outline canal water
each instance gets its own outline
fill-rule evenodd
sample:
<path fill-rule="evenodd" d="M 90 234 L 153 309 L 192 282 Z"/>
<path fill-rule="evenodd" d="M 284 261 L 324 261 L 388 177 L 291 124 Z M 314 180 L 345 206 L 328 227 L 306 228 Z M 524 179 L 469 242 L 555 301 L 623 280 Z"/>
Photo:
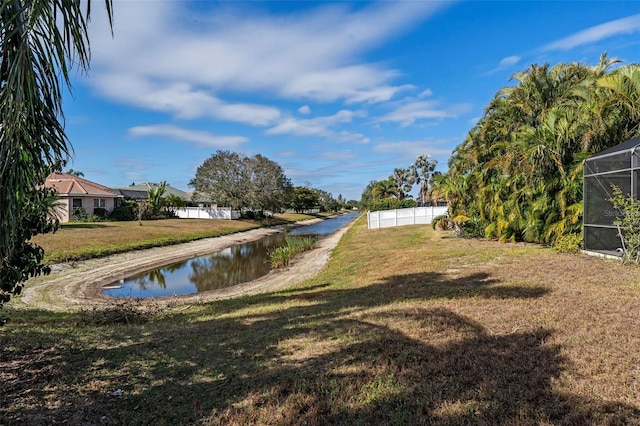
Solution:
<path fill-rule="evenodd" d="M 256 279 L 268 273 L 271 269 L 268 252 L 284 242 L 285 234 L 281 233 L 268 236 L 256 241 L 235 245 L 218 252 L 171 264 L 142 273 L 109 285 L 109 289 L 102 290 L 104 295 L 115 297 L 145 298 L 191 294 L 224 288 Z M 316 224 L 294 228 L 289 231 L 289 235 L 314 235 L 325 236 L 331 234 L 359 216 L 355 212 L 324 220 Z"/>

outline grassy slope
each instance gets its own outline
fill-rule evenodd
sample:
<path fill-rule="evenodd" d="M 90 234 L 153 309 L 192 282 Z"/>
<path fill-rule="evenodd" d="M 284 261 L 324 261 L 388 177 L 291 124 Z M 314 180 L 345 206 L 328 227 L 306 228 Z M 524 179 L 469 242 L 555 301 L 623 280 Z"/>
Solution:
<path fill-rule="evenodd" d="M 368 231 L 363 218 L 348 232 L 334 254 L 329 268 L 315 278 L 287 291 L 193 306 L 185 310 L 157 314 L 137 323 L 129 311 L 129 325 L 101 324 L 111 318 L 104 313 L 60 314 L 17 310 L 0 336 L 0 423 L 49 424 L 67 419 L 70 423 L 150 424 L 425 424 L 640 424 L 640 339 L 638 317 L 640 310 L 640 270 L 593 258 L 557 254 L 537 246 L 446 238 L 427 227 L 409 227 Z M 114 315 L 126 309 L 121 306 L 110 313 Z M 109 395 L 120 388 L 123 396 Z"/>
<path fill-rule="evenodd" d="M 123 222 L 77 223 L 63 224 L 55 234 L 38 235 L 32 240 L 45 249 L 45 263 L 54 263 L 98 257 L 138 249 L 182 243 L 199 239 L 220 236 L 265 226 L 295 222 L 315 218 L 315 216 L 296 214 L 283 214 L 276 216 L 275 220 L 266 220 L 262 221 L 252 220 L 214 220 L 174 219 L 151 221 L 143 221 L 141 227 L 137 221 Z"/>

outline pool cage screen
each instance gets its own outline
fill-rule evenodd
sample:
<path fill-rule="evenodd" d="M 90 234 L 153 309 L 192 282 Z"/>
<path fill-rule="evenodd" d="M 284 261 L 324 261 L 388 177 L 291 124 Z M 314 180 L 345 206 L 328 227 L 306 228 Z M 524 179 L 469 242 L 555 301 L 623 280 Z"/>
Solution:
<path fill-rule="evenodd" d="M 622 246 L 617 227 L 612 223 L 621 214 L 613 206 L 610 200 L 612 196 L 612 185 L 620 188 L 623 194 L 628 194 L 637 200 L 640 187 L 640 136 L 608 149 L 587 159 L 584 164 L 583 199 L 583 248 L 588 251 L 598 252 L 608 254 L 615 254 Z"/>

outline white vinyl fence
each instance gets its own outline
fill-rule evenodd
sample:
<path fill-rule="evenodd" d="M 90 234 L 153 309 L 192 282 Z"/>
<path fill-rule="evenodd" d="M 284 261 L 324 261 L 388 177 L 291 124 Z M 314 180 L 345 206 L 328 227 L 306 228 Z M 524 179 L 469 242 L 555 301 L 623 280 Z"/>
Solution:
<path fill-rule="evenodd" d="M 432 207 L 421 207 L 389 210 L 377 211 L 368 213 L 368 228 L 371 229 L 419 224 L 430 224 L 433 218 L 440 215 L 444 214 L 448 211 L 446 206 L 436 206 Z"/>
<path fill-rule="evenodd" d="M 205 219 L 226 219 L 231 220 L 240 218 L 240 212 L 232 209 L 229 207 L 218 208 L 200 207 L 188 207 L 186 208 L 176 209 L 175 213 L 178 217 L 182 218 Z"/>

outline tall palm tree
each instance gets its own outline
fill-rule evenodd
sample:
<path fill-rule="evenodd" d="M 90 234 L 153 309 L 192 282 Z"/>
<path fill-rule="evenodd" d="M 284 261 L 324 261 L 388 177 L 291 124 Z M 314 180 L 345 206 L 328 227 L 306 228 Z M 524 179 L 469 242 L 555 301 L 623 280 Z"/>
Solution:
<path fill-rule="evenodd" d="M 148 198 L 149 206 L 153 215 L 157 215 L 159 212 L 162 205 L 163 200 L 163 196 L 166 190 L 167 182 L 163 181 L 158 184 L 157 186 L 153 187 L 148 190 Z"/>
<path fill-rule="evenodd" d="M 420 198 L 423 203 L 429 200 L 429 190 L 430 178 L 437 164 L 437 160 L 432 159 L 430 155 L 420 155 L 416 160 L 412 167 L 415 172 L 417 177 L 416 182 L 420 184 Z"/>
<path fill-rule="evenodd" d="M 74 65 L 87 72 L 89 60 L 89 47 L 87 25 L 90 13 L 89 2 L 84 6 L 80 0 L 4 0 L 0 5 L 0 196 L 3 204 L 0 214 L 0 266 L 10 261 L 15 251 L 24 245 L 22 228 L 30 215 L 35 214 L 27 201 L 38 197 L 34 194 L 50 172 L 64 162 L 73 150 L 64 131 L 62 108 L 62 85 L 70 86 L 70 70 Z M 2 276 L 0 282 L 3 291 L 12 292 L 14 283 Z M 111 21 L 111 0 L 104 0 Z"/>
<path fill-rule="evenodd" d="M 399 200 L 404 199 L 411 190 L 414 183 L 415 183 L 416 177 L 415 173 L 411 169 L 401 168 L 395 168 L 392 177 L 396 185 L 397 196 Z"/>

